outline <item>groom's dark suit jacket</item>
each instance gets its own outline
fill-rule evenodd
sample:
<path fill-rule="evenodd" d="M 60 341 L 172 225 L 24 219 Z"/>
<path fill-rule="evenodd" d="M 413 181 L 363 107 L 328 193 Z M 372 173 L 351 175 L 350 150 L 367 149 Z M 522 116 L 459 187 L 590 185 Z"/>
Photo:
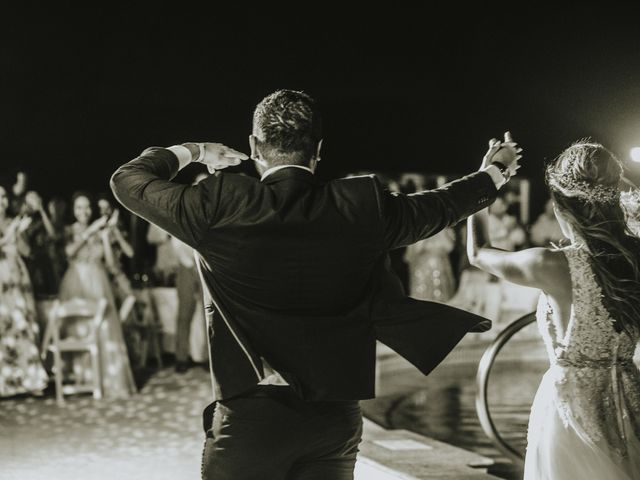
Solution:
<path fill-rule="evenodd" d="M 490 204 L 498 193 L 489 174 L 476 173 L 432 191 L 410 195 L 394 194 L 385 191 L 374 175 L 320 182 L 312 173 L 298 168 L 284 168 L 273 173 L 264 180 L 220 171 L 193 187 L 171 182 L 178 170 L 178 159 L 169 149 L 149 148 L 137 158 L 117 169 L 111 180 L 112 191 L 125 207 L 185 242 L 197 251 L 205 299 L 215 400 L 231 397 L 253 389 L 265 376 L 263 359 L 292 385 L 302 397 L 311 400 L 354 400 L 374 397 L 376 338 L 391 347 L 426 374 L 433 369 L 469 330 L 483 331 L 491 325 L 486 319 L 436 303 L 417 301 L 404 296 L 399 280 L 389 270 L 387 251 L 426 238 Z"/>

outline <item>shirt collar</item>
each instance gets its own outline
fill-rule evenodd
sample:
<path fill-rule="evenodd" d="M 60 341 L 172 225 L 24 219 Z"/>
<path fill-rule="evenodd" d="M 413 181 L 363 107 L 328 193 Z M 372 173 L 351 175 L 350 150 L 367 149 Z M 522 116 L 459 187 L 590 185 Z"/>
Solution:
<path fill-rule="evenodd" d="M 315 172 L 308 167 L 300 165 L 278 165 L 280 166 L 275 166 L 268 169 L 263 173 L 261 177 L 261 181 L 263 181 L 270 175 L 274 173 L 279 170 L 287 168 L 296 168 L 305 170 L 313 174 Z"/>

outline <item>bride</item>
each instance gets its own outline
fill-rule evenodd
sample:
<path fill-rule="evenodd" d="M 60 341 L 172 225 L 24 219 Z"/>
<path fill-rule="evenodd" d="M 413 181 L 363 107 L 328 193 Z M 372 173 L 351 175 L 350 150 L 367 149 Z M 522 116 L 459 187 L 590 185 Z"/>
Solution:
<path fill-rule="evenodd" d="M 640 240 L 630 229 L 621 206 L 619 185 L 622 172 L 620 162 L 600 144 L 581 141 L 564 150 L 546 169 L 546 178 L 554 204 L 555 214 L 569 243 L 565 248 L 532 248 L 517 252 L 507 252 L 491 247 L 487 230 L 487 211 L 482 211 L 468 219 L 468 255 L 472 264 L 503 279 L 542 290 L 537 311 L 537 323 L 550 360 L 550 367 L 542 379 L 531 410 L 524 474 L 525 480 L 602 479 L 640 479 L 640 372 L 633 362 L 634 351 L 640 335 Z M 500 142 L 492 140 L 490 151 L 500 149 Z"/>

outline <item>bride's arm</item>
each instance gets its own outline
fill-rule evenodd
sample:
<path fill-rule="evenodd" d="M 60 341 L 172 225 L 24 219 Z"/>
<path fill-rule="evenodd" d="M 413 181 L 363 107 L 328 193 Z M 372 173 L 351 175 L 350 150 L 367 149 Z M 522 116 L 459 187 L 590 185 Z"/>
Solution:
<path fill-rule="evenodd" d="M 491 245 L 488 229 L 488 210 L 485 209 L 467 218 L 467 252 L 470 263 L 475 266 L 505 280 L 522 285 L 542 289 L 546 291 L 554 291 L 553 284 L 554 280 L 564 273 L 562 269 L 567 269 L 566 260 L 562 254 L 546 248 L 531 248 L 515 252 L 507 251 L 496 248 Z"/>

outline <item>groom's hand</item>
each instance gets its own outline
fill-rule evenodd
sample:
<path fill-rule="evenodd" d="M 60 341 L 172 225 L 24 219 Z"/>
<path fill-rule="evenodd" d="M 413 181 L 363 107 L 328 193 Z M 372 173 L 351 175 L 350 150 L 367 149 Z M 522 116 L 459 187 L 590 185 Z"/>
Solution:
<path fill-rule="evenodd" d="M 182 146 L 188 148 L 192 155 L 192 160 L 196 162 L 205 164 L 209 172 L 213 173 L 214 171 L 237 165 L 243 161 L 248 159 L 249 157 L 243 153 L 235 150 L 219 143 L 207 142 L 203 143 L 186 143 Z"/>
<path fill-rule="evenodd" d="M 505 132 L 504 137 L 504 141 L 500 141 L 494 138 L 489 141 L 489 148 L 483 159 L 481 169 L 483 169 L 495 162 L 497 162 L 503 165 L 507 168 L 509 177 L 514 175 L 520 167 L 518 160 L 523 157 L 521 154 L 522 150 L 515 141 L 514 142 L 510 132 Z"/>

